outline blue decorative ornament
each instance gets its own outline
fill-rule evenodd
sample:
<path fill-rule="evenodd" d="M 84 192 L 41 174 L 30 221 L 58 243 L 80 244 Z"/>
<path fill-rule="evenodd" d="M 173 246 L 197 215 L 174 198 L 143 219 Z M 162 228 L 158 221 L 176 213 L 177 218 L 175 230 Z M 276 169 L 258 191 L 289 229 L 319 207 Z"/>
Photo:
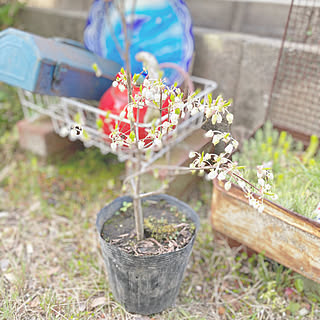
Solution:
<path fill-rule="evenodd" d="M 138 52 L 145 51 L 152 53 L 160 63 L 169 62 L 177 64 L 187 72 L 192 59 L 194 48 L 194 43 L 191 17 L 187 7 L 183 0 L 137 0 L 136 5 L 135 12 L 132 12 L 133 0 L 125 0 L 125 13 L 128 32 L 131 41 L 130 54 L 132 73 L 140 73 L 142 70 L 142 63 L 135 60 L 135 56 Z M 95 0 L 92 5 L 89 14 L 87 25 L 84 32 L 84 41 L 85 45 L 88 49 L 101 56 L 119 63 L 125 67 L 125 64 L 118 50 L 119 45 L 124 52 L 124 36 L 120 16 L 113 1 Z M 171 69 L 164 69 L 164 76 L 169 86 L 175 82 L 182 83 L 183 79 L 181 75 L 178 71 Z"/>

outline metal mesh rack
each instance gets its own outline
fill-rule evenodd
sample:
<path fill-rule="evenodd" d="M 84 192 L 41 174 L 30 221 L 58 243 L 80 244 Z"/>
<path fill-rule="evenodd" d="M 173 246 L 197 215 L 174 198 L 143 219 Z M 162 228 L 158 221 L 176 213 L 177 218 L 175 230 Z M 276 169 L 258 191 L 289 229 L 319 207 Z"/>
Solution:
<path fill-rule="evenodd" d="M 269 102 L 268 116 L 276 127 L 289 131 L 297 137 L 306 142 L 308 141 L 308 137 L 313 134 L 320 136 L 320 0 L 292 0 L 278 61 Z"/>
<path fill-rule="evenodd" d="M 100 116 L 106 117 L 107 112 L 101 110 L 89 102 L 85 102 L 74 99 L 45 96 L 28 92 L 23 90 L 18 90 L 19 96 L 25 117 L 31 120 L 35 120 L 41 115 L 46 115 L 51 118 L 55 132 L 64 138 L 68 136 L 71 141 L 78 139 L 82 140 L 85 147 L 89 147 L 93 146 L 98 147 L 103 154 L 111 152 L 116 153 L 120 161 L 124 161 L 132 157 L 133 150 L 125 148 L 113 152 L 110 145 L 112 140 L 101 130 L 97 127 L 97 121 Z M 203 113 L 197 113 L 196 115 L 185 118 L 183 122 L 179 123 L 176 129 L 164 137 L 163 142 L 164 147 L 159 150 L 154 146 L 150 148 L 150 155 L 143 165 L 150 164 L 167 152 L 170 148 L 183 140 L 195 130 L 202 126 Z M 213 81 L 197 77 L 191 77 L 196 87 L 202 87 L 202 91 L 196 97 L 202 99 L 217 88 L 217 83 Z M 81 126 L 87 133 L 89 137 L 87 139 L 83 135 L 77 136 L 70 135 L 70 127 L 78 122 L 76 118 L 80 119 Z M 119 120 L 117 115 L 110 114 L 109 119 Z M 145 128 L 151 127 L 151 123 L 143 124 L 138 125 Z"/>

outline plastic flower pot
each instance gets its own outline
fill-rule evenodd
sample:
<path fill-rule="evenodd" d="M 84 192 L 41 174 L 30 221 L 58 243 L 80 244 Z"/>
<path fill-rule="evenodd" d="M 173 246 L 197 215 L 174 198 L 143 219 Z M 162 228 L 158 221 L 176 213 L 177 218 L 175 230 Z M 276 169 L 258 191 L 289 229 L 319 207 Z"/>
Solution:
<path fill-rule="evenodd" d="M 195 233 L 190 242 L 184 247 L 178 251 L 152 256 L 137 256 L 131 255 L 121 250 L 117 247 L 106 242 L 101 235 L 104 223 L 110 219 L 122 206 L 123 202 L 132 202 L 132 198 L 127 196 L 118 198 L 102 209 L 98 214 L 96 224 L 99 236 L 103 256 L 106 266 L 110 287 L 115 299 L 124 306 L 128 312 L 147 315 L 161 312 L 174 304 L 178 294 L 186 267 L 188 263 L 198 228 L 200 224 L 198 216 L 188 205 L 171 196 L 165 195 L 157 195 L 148 197 L 142 200 L 150 200 L 156 201 L 165 200 L 168 204 L 174 206 L 188 218 L 194 222 L 196 229 Z"/>

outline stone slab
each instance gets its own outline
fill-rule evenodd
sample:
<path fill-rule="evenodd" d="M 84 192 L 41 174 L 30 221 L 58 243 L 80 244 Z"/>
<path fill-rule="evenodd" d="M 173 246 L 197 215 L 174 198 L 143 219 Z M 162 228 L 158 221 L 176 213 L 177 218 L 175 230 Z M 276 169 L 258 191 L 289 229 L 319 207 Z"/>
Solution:
<path fill-rule="evenodd" d="M 195 28 L 194 32 L 195 36 L 195 45 L 196 51 L 194 65 L 194 75 L 216 81 L 218 84 L 217 94 L 220 93 L 229 97 L 234 97 L 236 91 L 239 78 L 240 67 L 242 56 L 242 52 L 243 38 L 234 34 L 201 28 Z"/>
<path fill-rule="evenodd" d="M 51 9 L 25 7 L 19 14 L 17 21 L 19 28 L 38 35 L 46 37 L 61 37 L 75 40 L 82 41 L 83 37 L 83 31 L 85 26 L 87 15 L 86 11 L 74 11 Z"/>
<path fill-rule="evenodd" d="M 192 16 L 194 25 L 200 27 L 210 28 L 236 32 L 244 32 L 261 36 L 282 38 L 284 28 L 288 14 L 289 7 L 291 0 L 283 1 L 279 0 L 275 1 L 246 0 L 248 1 L 238 0 L 186 0 Z M 27 5 L 37 8 L 42 8 L 63 10 L 67 14 L 71 12 L 83 12 L 86 16 L 92 2 L 91 0 L 26 0 Z"/>
<path fill-rule="evenodd" d="M 235 111 L 235 116 L 234 127 L 240 126 L 245 129 L 245 136 L 252 134 L 255 129 L 264 123 L 268 104 L 268 100 L 270 93 L 281 44 L 281 40 L 253 37 L 246 37 L 243 43 L 243 51 L 237 89 L 234 97 Z"/>
<path fill-rule="evenodd" d="M 33 7 L 50 8 L 57 8 L 65 10 L 69 10 L 78 11 L 82 10 L 85 11 L 89 9 L 92 2 L 92 0 L 25 0 L 24 2 L 29 6 Z"/>
<path fill-rule="evenodd" d="M 62 138 L 55 133 L 50 118 L 45 117 L 32 122 L 26 119 L 22 120 L 17 123 L 19 135 L 19 143 L 21 148 L 43 157 L 47 157 L 55 154 L 60 152 L 67 153 L 71 153 L 78 149 L 80 145 L 79 143 L 75 143 L 70 141 L 66 138 Z"/>

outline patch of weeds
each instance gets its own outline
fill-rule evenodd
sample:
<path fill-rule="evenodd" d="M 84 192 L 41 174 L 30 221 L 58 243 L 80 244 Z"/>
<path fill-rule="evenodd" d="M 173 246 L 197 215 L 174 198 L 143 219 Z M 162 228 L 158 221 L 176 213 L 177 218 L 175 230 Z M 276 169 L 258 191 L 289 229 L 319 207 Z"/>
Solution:
<path fill-rule="evenodd" d="M 120 209 L 121 212 L 127 212 L 127 210 L 133 206 L 133 203 L 132 202 L 128 202 L 124 201 L 122 204 L 122 207 Z"/>
<path fill-rule="evenodd" d="M 79 253 L 71 255 L 73 256 L 69 259 L 68 264 L 68 269 L 69 273 L 73 277 L 77 276 L 86 277 L 93 273 L 92 272 L 93 269 L 97 269 L 96 262 L 96 258 L 91 255 L 84 252 Z"/>
<path fill-rule="evenodd" d="M 310 142 L 309 147 L 305 151 L 302 143 L 294 140 L 291 135 L 283 131 L 279 132 L 273 128 L 271 123 L 267 122 L 262 129 L 258 130 L 253 138 L 244 142 L 241 152 L 234 155 L 232 160 L 237 161 L 245 166 L 244 177 L 251 181 L 257 181 L 256 170 L 256 166 L 264 163 L 266 166 L 271 168 L 274 175 L 274 189 L 279 198 L 276 202 L 288 209 L 310 218 L 314 218 L 314 212 L 320 200 L 320 153 L 316 155 L 319 142 L 317 136 L 312 136 Z"/>
<path fill-rule="evenodd" d="M 0 319 L 3 320 L 14 319 L 15 315 L 15 303 L 12 301 L 7 297 L 3 297 L 2 304 L 1 302 L 0 309 Z"/>
<path fill-rule="evenodd" d="M 9 131 L 15 126 L 16 122 L 23 118 L 23 113 L 17 94 L 16 89 L 10 86 L 4 84 L 0 82 L 0 137 L 4 135 L 5 133 Z M 1 7 L 0 5 L 0 25 L 1 23 Z"/>
<path fill-rule="evenodd" d="M 9 0 L 11 1 L 3 1 L 1 2 L 5 2 L 0 5 L 0 30 L 2 30 L 6 28 L 11 27 L 14 25 L 16 17 L 18 13 L 24 5 L 22 2 L 14 0 Z"/>

